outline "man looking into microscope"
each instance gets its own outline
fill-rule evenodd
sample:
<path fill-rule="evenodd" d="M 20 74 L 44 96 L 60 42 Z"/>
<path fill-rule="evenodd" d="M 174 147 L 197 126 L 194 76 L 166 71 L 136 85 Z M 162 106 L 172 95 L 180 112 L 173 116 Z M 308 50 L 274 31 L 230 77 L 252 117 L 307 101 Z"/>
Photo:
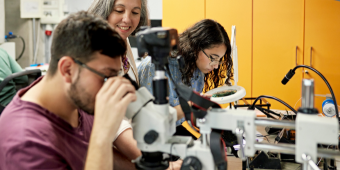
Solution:
<path fill-rule="evenodd" d="M 92 170 L 121 169 L 134 169 L 134 165 L 130 162 L 131 158 L 139 156 L 141 152 L 135 147 L 128 147 L 134 145 L 132 141 L 119 141 L 125 144 L 125 148 L 116 147 L 120 152 L 112 148 L 112 144 L 117 145 L 118 139 L 114 140 L 129 103 L 136 100 L 135 89 L 127 79 L 119 76 L 121 65 L 121 57 L 126 53 L 126 45 L 124 41 L 109 25 L 106 21 L 92 14 L 85 12 L 79 12 L 71 15 L 60 23 L 55 30 L 51 50 L 51 61 L 47 75 L 38 79 L 30 86 L 19 91 L 1 115 L 0 120 L 0 170 L 39 169 L 71 169 L 75 170 L 88 169 Z"/>

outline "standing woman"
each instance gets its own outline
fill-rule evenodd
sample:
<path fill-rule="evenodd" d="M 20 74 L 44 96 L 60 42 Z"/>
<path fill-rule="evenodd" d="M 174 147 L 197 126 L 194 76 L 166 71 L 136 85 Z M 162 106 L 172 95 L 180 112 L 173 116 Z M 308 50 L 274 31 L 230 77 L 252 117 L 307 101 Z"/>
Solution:
<path fill-rule="evenodd" d="M 134 80 L 139 84 L 138 74 L 137 69 L 131 49 L 131 47 L 129 43 L 128 36 L 133 35 L 138 32 L 141 26 L 148 25 L 149 22 L 148 17 L 147 0 L 94 0 L 88 11 L 97 15 L 101 16 L 108 21 L 108 22 L 114 29 L 125 41 L 127 45 L 127 49 L 126 56 L 122 56 L 122 70 L 124 70 L 124 74 L 126 73 Z M 123 120 L 116 135 L 116 139 L 114 142 L 114 144 L 118 150 L 122 151 L 122 153 L 129 153 L 125 156 L 131 160 L 135 159 L 142 154 L 137 147 L 137 142 L 133 138 L 131 126 L 126 120 Z M 180 160 L 170 163 L 169 169 L 179 170 L 183 161 Z M 114 51 L 115 47 L 112 47 Z"/>
<path fill-rule="evenodd" d="M 122 70 L 124 70 L 124 73 L 128 73 L 129 76 L 139 84 L 137 69 L 131 49 L 131 47 L 129 43 L 128 36 L 133 35 L 138 32 L 141 26 L 148 25 L 149 22 L 148 17 L 147 0 L 94 0 L 88 11 L 97 15 L 101 16 L 108 21 L 108 22 L 114 29 L 125 41 L 127 45 L 127 49 L 126 56 L 122 57 Z"/>
<path fill-rule="evenodd" d="M 179 47 L 177 52 L 174 52 L 168 59 L 170 72 L 176 84 L 181 83 L 190 87 L 194 90 L 200 93 L 209 91 L 211 89 L 222 85 L 226 82 L 230 84 L 229 82 L 233 77 L 231 51 L 230 41 L 227 33 L 223 27 L 216 21 L 208 19 L 205 19 L 198 22 L 183 32 L 179 37 Z M 138 72 L 141 86 L 145 86 L 152 94 L 152 79 L 155 73 L 155 67 L 153 63 L 151 63 L 151 57 L 145 57 L 142 61 L 138 68 Z M 169 87 L 170 91 L 169 98 L 170 105 L 177 110 L 177 120 L 176 124 L 179 125 L 184 121 L 184 114 L 179 102 L 178 96 L 174 90 L 173 82 L 169 80 Z M 185 63 L 184 67 L 180 67 L 176 57 L 180 54 L 184 59 Z"/>
<path fill-rule="evenodd" d="M 126 55 L 122 57 L 122 64 L 121 69 L 124 70 L 124 74 L 128 73 L 130 77 L 134 80 L 139 84 L 137 70 L 136 66 L 129 42 L 128 37 L 138 31 L 141 26 L 147 25 L 148 19 L 147 0 L 94 0 L 89 9 L 88 10 L 89 12 L 100 16 L 107 20 L 108 22 L 114 29 L 122 38 L 126 42 L 127 48 Z M 116 135 L 115 139 L 113 143 L 115 147 L 123 153 L 127 153 L 126 157 L 131 160 L 135 159 L 142 154 L 137 147 L 137 143 L 133 138 L 132 129 L 130 124 L 127 120 L 123 120 Z M 113 51 L 114 50 L 115 46 L 112 46 Z"/>

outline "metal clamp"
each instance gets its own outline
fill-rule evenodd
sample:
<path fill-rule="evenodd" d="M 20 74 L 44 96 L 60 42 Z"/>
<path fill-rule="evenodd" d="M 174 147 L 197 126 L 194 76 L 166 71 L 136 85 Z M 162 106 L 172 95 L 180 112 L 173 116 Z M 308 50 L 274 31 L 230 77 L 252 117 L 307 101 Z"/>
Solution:
<path fill-rule="evenodd" d="M 238 156 L 244 161 L 246 160 L 245 153 L 244 154 L 243 140 L 243 136 L 244 132 L 243 128 L 236 128 L 236 129 L 235 133 L 236 131 L 237 140 L 240 146 L 240 154 L 242 155 Z"/>
<path fill-rule="evenodd" d="M 303 170 L 308 170 L 310 166 L 313 170 L 320 170 L 316 164 L 312 161 L 310 156 L 305 154 L 302 154 L 302 157 L 301 155 L 303 162 L 304 160 L 303 165 Z"/>

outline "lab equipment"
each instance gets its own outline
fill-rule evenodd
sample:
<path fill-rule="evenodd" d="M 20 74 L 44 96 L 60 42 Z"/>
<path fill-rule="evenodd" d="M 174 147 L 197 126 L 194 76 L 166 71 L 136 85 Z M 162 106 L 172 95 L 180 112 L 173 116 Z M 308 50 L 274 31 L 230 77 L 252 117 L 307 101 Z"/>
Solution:
<path fill-rule="evenodd" d="M 313 95 L 314 86 L 312 81 L 303 81 L 302 107 L 297 115 L 296 121 L 272 120 L 257 119 L 255 111 L 251 110 L 228 110 L 222 109 L 216 104 L 194 92 L 184 85 L 180 84 L 175 86 L 180 99 L 185 100 L 181 104 L 187 120 L 193 126 L 196 124 L 202 136 L 199 140 L 193 141 L 192 137 L 172 136 L 175 132 L 176 110 L 170 107 L 166 99 L 167 95 L 167 79 L 164 73 L 169 70 L 166 67 L 166 58 L 172 49 L 176 47 L 178 42 L 177 31 L 173 29 L 154 28 L 152 29 L 146 29 L 137 34 L 138 52 L 140 56 L 147 52 L 152 56 L 152 61 L 155 65 L 156 71 L 153 84 L 154 96 L 144 87 L 138 89 L 136 93 L 137 97 L 137 101 L 133 102 L 129 105 L 126 113 L 126 117 L 132 120 L 133 131 L 133 135 L 137 142 L 137 146 L 142 152 L 142 156 L 138 158 L 134 161 L 138 169 L 166 169 L 168 166 L 168 161 L 172 161 L 172 155 L 176 155 L 183 159 L 182 169 L 209 170 L 224 170 L 228 168 L 225 160 L 224 149 L 220 139 L 220 135 L 217 130 L 229 130 L 236 134 L 238 142 L 242 144 L 243 136 L 246 136 L 245 141 L 246 144 L 240 146 L 240 158 L 243 160 L 250 156 L 254 156 L 256 150 L 262 150 L 286 153 L 295 154 L 297 162 L 303 163 L 304 168 L 312 167 L 316 168 L 315 163 L 317 156 L 332 158 L 340 157 L 340 152 L 331 150 L 320 149 L 316 148 L 318 144 L 336 145 L 338 141 L 339 125 L 336 119 L 325 117 L 317 117 L 315 114 Z M 292 144 L 265 144 L 256 142 L 256 126 L 269 126 L 296 129 L 296 145 Z M 313 135 L 313 131 L 308 129 L 328 129 L 319 135 Z M 189 100 L 193 101 L 193 106 L 188 108 L 185 104 Z M 189 115 L 186 109 L 190 110 Z"/>
<path fill-rule="evenodd" d="M 208 94 L 212 94 L 212 95 L 216 93 L 221 92 L 228 90 L 235 90 L 237 91 L 233 94 L 227 96 L 221 97 L 216 97 L 212 96 L 210 99 L 210 100 L 215 102 L 219 104 L 223 104 L 233 102 L 238 100 L 242 98 L 246 95 L 246 91 L 243 87 L 234 85 L 232 86 L 222 86 L 211 90 L 205 93 Z"/>
<path fill-rule="evenodd" d="M 281 82 L 284 86 L 295 74 L 295 70 L 302 67 L 305 68 L 307 68 L 313 71 L 321 77 L 324 81 L 329 89 L 330 93 L 331 93 L 334 104 L 337 106 L 337 102 L 333 91 L 329 83 L 325 77 L 317 70 L 316 69 L 306 65 L 299 65 L 295 67 L 294 68 L 289 70 L 289 71 L 282 80 Z M 336 116 L 338 120 L 339 124 L 340 122 L 338 107 L 335 107 Z"/>
<path fill-rule="evenodd" d="M 234 89 L 230 90 L 227 90 L 218 92 L 213 94 L 212 97 L 225 97 L 236 93 L 238 91 Z"/>
<path fill-rule="evenodd" d="M 21 52 L 18 57 L 15 58 L 15 51 L 14 52 L 14 56 L 11 57 L 14 57 L 17 62 L 20 58 L 21 59 L 22 56 L 25 50 L 26 46 L 25 40 L 23 39 L 24 38 L 18 35 L 15 35 L 11 32 L 10 31 L 8 35 L 5 35 L 5 38 L 7 41 L 11 39 L 20 38 L 22 42 L 23 46 Z M 15 45 L 13 49 L 15 50 L 15 49 Z"/>
<path fill-rule="evenodd" d="M 322 110 L 325 115 L 325 116 L 332 117 L 336 115 L 335 109 L 335 105 L 333 100 L 331 99 L 325 99 L 327 100 L 323 101 L 322 106 Z"/>
<path fill-rule="evenodd" d="M 234 24 L 232 27 L 231 44 L 233 60 L 233 64 L 234 76 L 233 75 L 234 81 L 234 85 L 237 86 L 237 83 L 239 79 L 238 72 L 238 52 L 236 42 L 236 27 Z M 225 84 L 227 84 L 226 82 Z"/>
<path fill-rule="evenodd" d="M 318 156 L 330 158 L 340 157 L 340 153 L 337 151 L 316 148 L 318 144 L 336 145 L 338 141 L 339 126 L 336 119 L 325 117 L 319 117 L 308 111 L 312 108 L 304 108 L 298 113 L 296 121 L 285 121 L 257 119 L 254 111 L 244 110 L 209 109 L 206 115 L 202 118 L 197 119 L 197 125 L 200 129 L 203 138 L 194 142 L 190 137 L 179 137 L 168 135 L 173 133 L 174 124 L 176 111 L 169 111 L 165 115 L 165 110 L 161 111 L 153 102 L 149 102 L 145 105 L 141 100 L 148 101 L 152 101 L 153 97 L 145 88 L 140 88 L 137 93 L 137 98 L 140 103 L 139 106 L 135 105 L 130 105 L 128 109 L 141 110 L 137 113 L 127 112 L 127 117 L 132 119 L 134 130 L 134 136 L 142 153 L 148 153 L 149 161 L 163 160 L 152 157 L 152 153 L 161 155 L 165 153 L 178 156 L 183 159 L 189 158 L 191 159 L 195 158 L 195 165 L 189 165 L 194 167 L 198 161 L 202 170 L 216 170 L 216 165 L 212 151 L 211 146 L 219 142 L 211 139 L 211 135 L 212 129 L 229 130 L 236 134 L 239 144 L 242 140 L 242 136 L 246 136 L 244 146 L 240 146 L 240 157 L 243 161 L 248 157 L 253 157 L 256 150 L 261 150 L 291 154 L 295 154 L 297 162 L 302 163 L 307 162 L 301 155 L 307 155 L 312 162 L 311 163 L 315 162 Z M 268 126 L 296 129 L 296 145 L 292 144 L 265 144 L 256 142 L 256 126 Z M 318 135 L 313 134 L 315 129 L 324 130 L 322 134 Z M 144 167 L 140 169 L 152 169 L 149 167 Z M 309 99 L 304 99 L 308 104 Z M 161 169 L 167 168 L 164 165 Z"/>

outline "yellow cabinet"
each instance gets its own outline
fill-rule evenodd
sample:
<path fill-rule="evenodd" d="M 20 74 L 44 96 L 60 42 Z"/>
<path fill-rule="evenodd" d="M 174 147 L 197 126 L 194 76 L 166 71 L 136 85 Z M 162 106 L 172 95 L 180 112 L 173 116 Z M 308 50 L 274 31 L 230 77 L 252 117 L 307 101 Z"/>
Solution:
<path fill-rule="evenodd" d="M 286 85 L 282 85 L 281 81 L 288 71 L 298 65 L 310 65 L 321 72 L 324 75 L 331 85 L 340 104 L 340 72 L 337 71 L 340 66 L 340 50 L 339 46 L 340 42 L 340 1 L 332 0 L 221 0 L 163 0 L 163 26 L 177 28 L 180 33 L 198 21 L 205 18 L 213 19 L 220 23 L 227 31 L 231 39 L 231 26 L 235 25 L 236 27 L 239 63 L 239 85 L 245 88 L 247 92 L 247 97 L 256 97 L 262 95 L 267 95 L 276 97 L 281 99 L 290 105 L 296 108 L 300 107 L 301 89 L 301 84 L 302 78 L 311 78 L 315 79 L 315 94 L 326 94 L 330 93 L 324 82 L 313 71 L 303 72 L 307 69 L 297 69 L 295 75 Z M 272 100 L 270 100 L 273 109 L 287 109 L 282 104 Z M 316 107 L 322 112 L 321 107 L 322 101 L 326 99 L 321 97 L 316 97 Z"/>
<path fill-rule="evenodd" d="M 317 70 L 322 73 L 331 85 L 337 99 L 338 105 L 340 101 L 340 50 L 339 46 L 340 44 L 340 2 L 333 0 L 306 0 L 305 9 L 305 54 L 304 60 L 305 65 L 310 65 Z M 308 74 L 305 73 L 304 78 L 313 78 L 315 81 L 315 94 L 330 94 L 330 93 L 326 85 L 322 79 L 312 71 L 308 70 Z M 322 102 L 326 99 L 322 97 L 315 97 L 315 106 L 318 108 L 319 112 L 322 112 Z"/>
<path fill-rule="evenodd" d="M 207 0 L 206 3 L 206 18 L 214 20 L 218 22 L 224 27 L 228 34 L 231 39 L 231 26 L 234 25 L 236 26 L 236 41 L 238 49 L 239 77 L 238 85 L 244 87 L 246 90 L 246 96 L 249 97 L 251 96 L 251 67 L 252 43 L 251 39 L 252 35 L 252 1 L 246 0 Z"/>
<path fill-rule="evenodd" d="M 284 101 L 293 107 L 301 96 L 301 90 L 302 70 L 297 70 L 295 75 L 286 85 L 282 85 L 281 81 L 288 71 L 296 66 L 296 63 L 301 64 L 303 63 L 303 37 L 304 15 L 304 0 L 257 0 L 253 2 L 253 51 L 252 74 L 253 96 L 267 95 L 276 97 Z M 268 101 L 272 104 L 272 109 L 279 109 L 284 110 L 285 106 L 280 103 L 273 100 Z"/>
<path fill-rule="evenodd" d="M 167 27 L 176 28 L 178 31 L 178 33 L 181 33 L 189 27 L 193 25 L 195 23 L 205 18 L 205 0 L 163 0 L 163 14 L 162 25 L 163 27 Z"/>

